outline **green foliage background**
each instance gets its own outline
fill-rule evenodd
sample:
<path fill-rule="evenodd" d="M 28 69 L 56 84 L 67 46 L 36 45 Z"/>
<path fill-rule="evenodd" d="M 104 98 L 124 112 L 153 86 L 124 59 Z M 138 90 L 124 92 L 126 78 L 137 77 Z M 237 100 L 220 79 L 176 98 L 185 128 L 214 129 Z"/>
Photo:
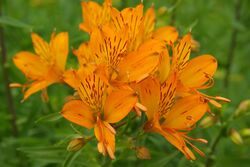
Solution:
<path fill-rule="evenodd" d="M 15 166 L 23 167 L 30 166 L 34 167 L 53 166 L 146 166 L 168 166 L 179 167 L 192 166 L 196 167 L 205 166 L 208 157 L 200 157 L 194 162 L 189 161 L 159 135 L 151 134 L 142 137 L 135 131 L 140 127 L 141 119 L 136 119 L 128 129 L 123 128 L 117 137 L 117 143 L 116 160 L 112 161 L 102 156 L 97 152 L 96 141 L 91 141 L 81 151 L 69 154 L 66 150 L 67 144 L 71 138 L 77 136 L 69 122 L 57 116 L 62 107 L 66 96 L 74 93 L 71 89 L 63 85 L 49 86 L 50 103 L 42 103 L 39 92 L 32 96 L 25 102 L 21 104 L 22 94 L 19 89 L 11 89 L 14 102 L 13 106 L 17 116 L 18 135 L 14 137 L 10 123 L 11 117 L 8 111 L 6 89 L 3 84 L 7 82 L 3 77 L 3 68 L 0 68 L 0 166 L 10 167 Z M 192 56 L 208 53 L 214 55 L 218 60 L 219 68 L 215 77 L 215 86 L 207 92 L 211 95 L 221 95 L 232 100 L 231 104 L 225 104 L 221 111 L 212 108 L 216 113 L 220 113 L 222 119 L 225 123 L 236 109 L 241 101 L 250 98 L 250 72 L 249 68 L 250 62 L 249 56 L 250 50 L 250 1 L 244 0 L 206 0 L 157 0 L 144 0 L 145 10 L 153 3 L 157 14 L 157 26 L 167 25 L 171 23 L 177 27 L 182 36 L 192 28 L 192 36 L 201 44 L 199 52 L 193 52 Z M 1 0 L 1 6 L 2 16 L 0 16 L 0 25 L 4 31 L 4 41 L 7 51 L 7 60 L 4 66 L 7 70 L 10 82 L 25 83 L 24 75 L 13 65 L 12 58 L 18 51 L 24 50 L 33 51 L 30 36 L 31 31 L 36 32 L 49 41 L 51 31 L 68 31 L 70 38 L 70 48 L 77 48 L 81 42 L 87 40 L 88 36 L 79 30 L 78 25 L 82 20 L 80 0 Z M 244 144 L 240 145 L 234 144 L 227 135 L 227 129 L 232 127 L 239 131 L 250 126 L 249 114 L 247 113 L 241 117 L 232 121 L 223 132 L 211 158 L 214 166 L 241 167 L 246 167 L 250 165 L 250 138 L 244 138 Z M 208 145 L 197 144 L 207 155 L 210 151 L 211 144 L 224 124 L 220 122 L 207 129 L 197 128 L 191 136 L 205 138 L 209 141 Z M 152 160 L 139 160 L 135 155 L 135 151 L 130 149 L 132 140 L 130 136 L 139 140 L 132 142 L 138 146 L 146 146 L 151 152 Z M 138 4 L 140 0 L 113 0 L 113 6 L 120 9 Z M 232 61 L 230 80 L 228 88 L 224 86 L 224 80 L 227 69 L 228 54 L 233 51 L 234 57 Z M 67 68 L 76 67 L 76 58 L 70 53 Z M 235 8 L 237 1 L 241 1 L 240 15 L 240 19 L 235 19 Z M 87 135 L 92 133 L 74 124 L 74 128 Z M 232 34 L 236 29 L 237 33 L 236 41 L 231 47 Z"/>

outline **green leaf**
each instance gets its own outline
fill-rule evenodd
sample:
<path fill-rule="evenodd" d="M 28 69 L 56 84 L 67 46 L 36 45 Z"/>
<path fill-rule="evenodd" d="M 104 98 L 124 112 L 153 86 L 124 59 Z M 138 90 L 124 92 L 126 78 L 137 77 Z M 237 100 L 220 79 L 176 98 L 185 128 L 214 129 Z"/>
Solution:
<path fill-rule="evenodd" d="M 75 138 L 79 138 L 84 136 L 77 134 L 72 134 L 70 135 L 69 135 L 61 140 L 58 141 L 55 145 L 55 146 L 59 146 L 67 143 L 71 140 Z"/>
<path fill-rule="evenodd" d="M 179 153 L 179 151 L 174 151 L 174 152 L 168 155 L 169 156 L 164 156 L 157 160 L 158 161 L 156 161 L 152 163 L 156 166 L 167 166 L 168 163 L 176 157 Z"/>
<path fill-rule="evenodd" d="M 75 159 L 79 156 L 81 149 L 79 151 L 73 152 L 69 152 L 63 164 L 63 167 L 70 167 Z"/>
<path fill-rule="evenodd" d="M 21 28 L 31 29 L 30 30 L 32 29 L 32 26 L 16 19 L 11 17 L 5 16 L 1 16 L 0 19 L 0 24 L 5 25 L 16 27 Z"/>
<path fill-rule="evenodd" d="M 28 156 L 30 160 L 35 161 L 41 163 L 46 163 L 44 164 L 53 163 L 62 163 L 65 158 L 65 154 L 66 152 L 65 147 L 59 147 L 52 146 L 48 147 L 23 147 L 16 149 L 26 154 L 27 158 Z"/>
<path fill-rule="evenodd" d="M 63 117 L 58 113 L 51 113 L 53 114 L 49 114 L 41 117 L 37 120 L 34 122 L 36 123 L 44 122 L 48 122 L 49 120 L 49 122 L 58 120 Z"/>
<path fill-rule="evenodd" d="M 233 27 L 239 31 L 245 31 L 247 29 L 244 25 L 244 24 L 239 21 L 236 20 L 232 22 Z"/>
<path fill-rule="evenodd" d="M 45 154 L 52 153 L 56 153 L 60 152 L 65 151 L 65 147 L 56 147 L 52 146 L 50 147 L 21 147 L 16 150 L 18 150 L 24 152 L 28 154 Z"/>

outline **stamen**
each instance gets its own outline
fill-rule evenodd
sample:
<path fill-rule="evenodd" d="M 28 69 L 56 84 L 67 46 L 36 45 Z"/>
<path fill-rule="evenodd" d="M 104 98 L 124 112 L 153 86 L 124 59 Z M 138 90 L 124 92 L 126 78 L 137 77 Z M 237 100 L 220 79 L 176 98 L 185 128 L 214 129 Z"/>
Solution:
<path fill-rule="evenodd" d="M 203 152 L 190 142 L 188 140 L 184 139 L 186 143 L 187 142 L 199 155 L 204 156 L 206 155 L 203 153 Z"/>
<path fill-rule="evenodd" d="M 24 85 L 17 83 L 10 83 L 9 86 L 11 88 L 22 88 Z"/>
<path fill-rule="evenodd" d="M 207 140 L 200 138 L 192 138 L 186 135 L 183 135 L 184 137 L 190 140 L 196 141 L 202 143 L 206 144 L 209 142 Z"/>
<path fill-rule="evenodd" d="M 223 106 L 221 104 L 214 100 L 210 99 L 209 98 L 209 102 L 213 105 L 218 108 L 221 108 Z"/>
<path fill-rule="evenodd" d="M 137 107 L 143 111 L 147 111 L 147 108 L 143 105 L 142 104 L 137 102 L 135 105 Z"/>
<path fill-rule="evenodd" d="M 220 96 L 215 96 L 215 99 L 218 100 L 226 102 L 231 102 L 231 100 Z"/>

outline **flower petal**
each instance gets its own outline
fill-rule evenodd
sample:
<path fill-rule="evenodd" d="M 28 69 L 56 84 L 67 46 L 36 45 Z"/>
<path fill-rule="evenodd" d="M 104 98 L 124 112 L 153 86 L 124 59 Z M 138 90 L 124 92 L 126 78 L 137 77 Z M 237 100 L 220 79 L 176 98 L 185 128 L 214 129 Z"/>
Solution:
<path fill-rule="evenodd" d="M 77 90 L 80 97 L 84 103 L 88 104 L 92 109 L 100 110 L 100 109 L 103 105 L 106 98 L 107 89 L 108 85 L 107 86 L 103 80 L 102 82 L 102 80 L 99 75 L 98 75 L 94 72 L 95 68 L 94 67 L 90 68 L 86 68 L 82 67 L 76 71 L 72 70 L 64 74 L 64 81 Z"/>
<path fill-rule="evenodd" d="M 114 156 L 115 148 L 115 131 L 112 126 L 108 123 L 104 121 L 101 121 L 98 117 L 94 130 L 95 135 L 98 141 L 98 151 L 104 155 L 106 155 L 108 153 L 111 159 L 115 159 L 115 154 Z"/>
<path fill-rule="evenodd" d="M 144 41 L 148 39 L 152 36 L 152 33 L 154 29 L 156 20 L 155 15 L 154 7 L 153 6 L 147 10 L 142 20 L 142 23 L 140 24 L 139 31 L 132 45 L 134 46 L 130 47 L 130 50 L 136 50 L 140 45 Z"/>
<path fill-rule="evenodd" d="M 170 26 L 167 26 L 159 28 L 154 32 L 152 37 L 158 39 L 158 40 L 162 40 L 168 44 L 174 43 L 178 38 L 178 32 L 175 27 Z"/>
<path fill-rule="evenodd" d="M 200 96 L 201 95 L 190 95 L 192 96 L 188 96 L 176 101 L 176 102 L 172 108 L 164 117 L 165 119 L 163 123 L 162 122 L 162 126 L 166 127 L 171 128 L 182 130 L 190 130 L 195 123 L 200 120 L 203 115 L 208 111 L 208 106 L 207 102 L 201 99 Z"/>
<path fill-rule="evenodd" d="M 80 100 L 72 100 L 68 102 L 64 105 L 64 106 L 61 112 L 62 116 L 68 120 L 74 123 L 87 128 L 89 129 L 94 127 L 94 123 L 95 123 L 93 115 L 93 113 L 89 107 L 84 103 Z"/>
<path fill-rule="evenodd" d="M 183 84 L 188 87 L 194 88 L 198 88 L 203 86 L 207 81 L 209 81 L 214 74 L 217 68 L 217 62 L 215 58 L 213 56 L 209 55 L 201 55 L 203 56 L 199 56 L 189 61 L 187 65 L 180 75 L 180 79 Z"/>
<path fill-rule="evenodd" d="M 160 58 L 160 62 L 158 68 L 158 73 L 160 81 L 162 84 L 165 80 L 166 82 L 167 77 L 169 76 L 170 68 L 170 59 L 169 55 L 168 50 L 165 50 L 161 53 Z"/>
<path fill-rule="evenodd" d="M 153 6 L 149 8 L 146 12 L 143 19 L 144 35 L 147 36 L 152 32 L 153 32 L 155 25 L 156 20 L 154 8 Z"/>
<path fill-rule="evenodd" d="M 53 54 L 55 57 L 56 66 L 62 71 L 64 71 L 67 58 L 68 54 L 68 39 L 69 41 L 68 37 L 68 33 L 66 32 L 62 32 L 58 34 L 53 38 L 52 37 L 51 44 L 51 49 L 52 47 Z"/>
<path fill-rule="evenodd" d="M 78 61 L 81 67 L 82 66 L 88 66 L 89 63 L 93 63 L 95 61 L 94 58 L 91 47 L 90 46 L 89 42 L 84 42 L 86 43 L 82 43 L 79 47 L 78 49 L 74 50 L 73 49 L 73 54 L 77 56 Z"/>
<path fill-rule="evenodd" d="M 14 57 L 13 60 L 15 64 L 26 76 L 27 77 L 32 79 L 36 79 L 41 77 L 47 74 L 48 70 L 49 70 L 48 66 L 47 66 L 42 62 L 40 57 L 33 54 L 29 52 L 23 52 L 25 51 L 17 53 Z"/>
<path fill-rule="evenodd" d="M 162 136 L 174 146 L 178 149 L 185 155 L 187 159 L 191 160 L 195 160 L 196 158 L 192 151 L 188 148 L 184 140 L 184 139 L 177 131 L 169 129 L 163 129 L 160 133 Z"/>
<path fill-rule="evenodd" d="M 136 103 L 138 99 L 134 92 L 131 90 L 115 90 L 107 97 L 106 102 L 104 108 L 104 119 L 106 122 L 113 123 L 119 122 L 122 119 L 128 114 Z"/>
<path fill-rule="evenodd" d="M 150 39 L 145 42 L 140 46 L 138 50 L 133 52 L 129 54 L 119 63 L 117 71 L 118 71 L 118 80 L 120 80 L 124 82 L 131 82 L 135 81 L 138 82 L 144 79 L 151 73 L 154 71 L 159 63 L 159 60 L 161 51 L 165 48 L 164 43 L 161 42 L 153 39 Z"/>
<path fill-rule="evenodd" d="M 173 50 L 173 57 L 172 64 L 173 64 L 172 68 L 175 69 L 176 69 L 180 72 L 184 69 L 188 62 L 191 51 L 191 35 L 189 32 L 188 34 L 184 36 L 178 44 Z"/>
<path fill-rule="evenodd" d="M 176 72 L 172 72 L 169 76 L 167 80 L 161 84 L 160 93 L 160 104 L 159 108 L 160 116 L 162 116 L 169 112 L 173 105 L 175 101 L 175 97 L 177 84 L 177 74 Z"/>
<path fill-rule="evenodd" d="M 50 45 L 37 34 L 36 33 L 32 33 L 31 36 L 34 48 L 35 51 L 37 55 L 39 55 L 42 60 L 49 65 L 53 64 L 53 63 L 55 59 L 55 57 L 53 57 Z"/>
<path fill-rule="evenodd" d="M 129 36 L 130 41 L 131 39 L 131 43 L 133 42 L 139 32 L 141 23 L 142 23 L 143 13 L 143 6 L 144 5 L 140 4 L 134 8 L 127 8 L 123 9 L 120 13 L 117 9 L 113 8 L 112 8 L 111 12 L 112 24 L 117 30 L 122 29 L 126 26 L 128 26 Z M 131 46 L 132 48 L 132 45 Z"/>
<path fill-rule="evenodd" d="M 70 69 L 72 70 L 66 70 L 63 75 L 63 81 L 73 88 L 76 89 L 77 89 L 78 82 L 77 71 L 75 70 Z"/>
<path fill-rule="evenodd" d="M 102 61 L 102 63 L 106 63 L 107 65 L 111 67 L 111 70 L 116 68 L 117 65 L 120 61 L 122 57 L 125 53 L 127 49 L 128 38 L 128 32 L 126 27 L 120 30 L 115 30 L 111 28 L 108 26 L 103 26 L 103 27 L 96 30 L 92 33 L 90 43 L 91 47 L 94 52 L 93 55 Z"/>
<path fill-rule="evenodd" d="M 81 3 L 82 9 L 82 15 L 84 22 L 79 25 L 79 27 L 80 29 L 89 33 L 93 32 L 92 31 L 100 26 L 104 25 L 106 22 L 107 24 L 110 19 L 110 8 L 112 4 L 112 0 L 105 0 L 102 7 L 98 3 L 90 1 L 84 2 Z"/>
<path fill-rule="evenodd" d="M 154 116 L 155 112 L 159 111 L 158 110 L 160 98 L 160 84 L 158 80 L 155 78 L 153 77 L 149 77 L 139 83 L 136 88 L 139 93 L 140 99 L 141 104 L 145 106 L 147 109 L 146 113 L 148 120 L 152 120 Z"/>
<path fill-rule="evenodd" d="M 30 85 L 29 85 L 30 87 L 26 90 L 24 94 L 24 99 L 22 100 L 26 100 L 28 97 L 36 92 L 41 90 L 56 82 L 59 82 L 59 80 L 58 80 L 54 77 L 48 77 L 50 78 L 45 78 L 35 81 Z"/>

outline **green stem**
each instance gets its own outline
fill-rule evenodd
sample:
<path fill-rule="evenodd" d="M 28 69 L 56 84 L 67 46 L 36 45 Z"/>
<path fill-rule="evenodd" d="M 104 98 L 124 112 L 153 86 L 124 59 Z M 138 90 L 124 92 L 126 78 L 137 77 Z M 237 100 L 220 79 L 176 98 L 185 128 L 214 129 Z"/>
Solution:
<path fill-rule="evenodd" d="M 228 88 L 230 79 L 231 71 L 234 58 L 235 52 L 235 50 L 237 46 L 237 38 L 239 30 L 235 27 L 234 26 L 231 36 L 231 41 L 229 47 L 228 57 L 226 67 L 226 74 L 224 80 L 224 84 L 225 88 Z M 242 0 L 236 0 L 235 7 L 235 11 L 234 16 L 235 21 L 238 22 L 240 21 L 241 13 Z"/>
<path fill-rule="evenodd" d="M 217 145 L 219 144 L 219 142 L 221 139 L 223 135 L 224 128 L 221 128 L 215 139 L 213 141 L 211 145 L 210 152 L 209 151 L 208 156 L 206 162 L 206 167 L 210 167 L 214 164 L 214 160 L 212 156 L 213 156 Z"/>
<path fill-rule="evenodd" d="M 118 124 L 114 125 L 114 128 L 117 129 L 125 125 L 125 124 L 129 125 L 128 124 L 138 116 L 136 115 L 135 115 L 131 118 L 130 114 L 129 116 L 128 114 L 129 119 L 128 117 L 128 121 L 124 121 Z M 126 130 L 126 127 L 125 128 Z"/>
<path fill-rule="evenodd" d="M 228 60 L 226 68 L 226 74 L 224 80 L 224 85 L 226 89 L 229 85 L 229 83 L 231 72 L 232 64 L 234 57 L 234 52 L 236 48 L 237 44 L 237 40 L 238 30 L 237 28 L 233 28 L 232 34 L 231 36 L 231 40 L 229 48 L 228 56 Z M 214 140 L 211 145 L 210 152 L 209 151 L 208 156 L 205 167 L 210 167 L 214 164 L 214 160 L 212 156 L 213 156 L 217 146 L 222 138 L 224 133 L 228 126 L 228 125 L 232 120 L 234 115 L 232 114 L 222 126 L 218 134 Z M 242 2 L 242 0 L 236 0 L 235 7 L 235 12 L 234 14 L 235 20 L 239 22 L 240 21 L 240 17 Z"/>
<path fill-rule="evenodd" d="M 7 62 L 7 51 L 5 46 L 4 31 L 3 27 L 0 24 L 0 51 L 2 59 L 1 63 L 2 69 L 2 73 L 5 90 L 6 95 L 7 107 L 10 117 L 11 117 L 10 122 L 12 130 L 12 135 L 15 137 L 19 136 L 18 135 L 18 130 L 16 122 L 16 114 L 14 106 L 13 99 L 9 85 L 9 78 Z M 3 5 L 1 0 L 0 3 L 0 17 L 1 15 L 1 11 Z"/>

